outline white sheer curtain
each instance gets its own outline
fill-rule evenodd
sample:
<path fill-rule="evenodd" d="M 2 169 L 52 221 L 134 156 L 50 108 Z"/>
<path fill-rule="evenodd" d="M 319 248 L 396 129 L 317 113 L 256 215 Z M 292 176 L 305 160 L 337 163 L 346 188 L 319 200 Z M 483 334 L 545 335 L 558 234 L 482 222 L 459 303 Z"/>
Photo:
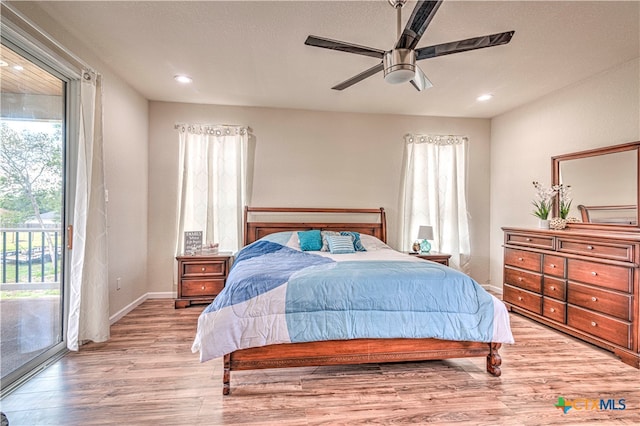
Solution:
<path fill-rule="evenodd" d="M 178 221 L 176 241 L 176 254 L 183 253 L 184 231 L 203 231 L 203 242 L 219 243 L 219 251 L 236 251 L 242 246 L 242 224 L 244 207 L 248 202 L 248 156 L 250 132 L 248 128 L 239 126 L 196 125 L 178 124 L 179 138 L 179 161 L 180 167 L 179 180 Z"/>
<path fill-rule="evenodd" d="M 78 131 L 78 152 L 74 209 L 74 227 L 70 266 L 70 308 L 68 320 L 67 347 L 71 350 L 78 350 L 79 345 L 88 340 L 99 342 L 108 340 L 110 331 L 109 312 L 107 246 L 103 156 L 102 109 L 102 87 L 101 76 L 85 70 L 80 86 L 80 103 Z"/>
<path fill-rule="evenodd" d="M 468 216 L 466 197 L 466 181 L 467 163 L 466 158 L 468 138 L 460 136 L 426 135 L 407 134 L 405 138 L 405 147 L 403 171 L 404 175 L 400 201 L 400 221 L 401 249 L 408 250 L 416 239 L 420 225 L 431 225 L 435 234 L 432 242 L 432 250 L 451 254 L 450 265 L 464 272 L 468 272 L 470 251 Z"/>

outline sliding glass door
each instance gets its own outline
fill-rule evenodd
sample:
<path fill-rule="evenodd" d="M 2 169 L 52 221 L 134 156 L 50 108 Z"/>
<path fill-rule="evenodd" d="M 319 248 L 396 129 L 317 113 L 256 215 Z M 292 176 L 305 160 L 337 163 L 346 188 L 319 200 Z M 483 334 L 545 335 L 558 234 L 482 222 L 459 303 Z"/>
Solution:
<path fill-rule="evenodd" d="M 65 222 L 64 217 L 67 90 L 67 81 L 48 66 L 30 57 L 27 52 L 3 39 L 0 54 L 1 107 L 0 180 L 0 365 L 2 390 L 6 388 L 27 375 L 48 359 L 64 350 L 64 287 Z"/>

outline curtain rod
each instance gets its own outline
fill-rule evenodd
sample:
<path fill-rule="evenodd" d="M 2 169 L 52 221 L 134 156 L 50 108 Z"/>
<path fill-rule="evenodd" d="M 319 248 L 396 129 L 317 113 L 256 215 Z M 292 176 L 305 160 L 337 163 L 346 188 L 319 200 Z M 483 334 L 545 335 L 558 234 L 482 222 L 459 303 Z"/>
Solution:
<path fill-rule="evenodd" d="M 1 9 L 2 23 L 22 37 L 28 37 L 49 55 L 53 55 L 66 62 L 78 70 L 87 70 L 95 73 L 96 71 L 89 65 L 60 43 L 25 16 L 12 5 L 1 2 Z"/>
<path fill-rule="evenodd" d="M 404 135 L 405 142 L 410 143 L 424 143 L 447 144 L 457 144 L 469 141 L 469 139 L 466 135 L 454 135 L 450 134 L 448 135 L 426 134 L 416 134 L 408 133 Z"/>
<path fill-rule="evenodd" d="M 246 133 L 251 134 L 252 130 L 250 126 L 219 124 L 198 124 L 176 123 L 173 128 L 182 132 L 201 133 L 214 134 L 218 136 L 225 134 L 227 135 L 231 134 L 232 129 L 237 133 L 242 134 Z"/>

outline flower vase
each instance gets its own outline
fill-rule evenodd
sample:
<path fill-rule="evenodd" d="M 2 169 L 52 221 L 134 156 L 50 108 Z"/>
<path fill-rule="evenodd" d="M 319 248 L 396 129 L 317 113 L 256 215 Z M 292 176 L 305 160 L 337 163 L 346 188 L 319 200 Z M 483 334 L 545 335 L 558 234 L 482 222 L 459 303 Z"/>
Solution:
<path fill-rule="evenodd" d="M 549 220 L 547 219 L 538 219 L 538 228 L 543 229 L 549 229 Z"/>

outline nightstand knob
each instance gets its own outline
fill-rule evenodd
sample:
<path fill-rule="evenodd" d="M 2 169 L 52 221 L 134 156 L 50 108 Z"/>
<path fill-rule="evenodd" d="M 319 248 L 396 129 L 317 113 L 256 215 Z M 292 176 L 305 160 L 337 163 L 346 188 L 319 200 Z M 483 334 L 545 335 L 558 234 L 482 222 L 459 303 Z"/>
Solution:
<path fill-rule="evenodd" d="M 555 287 L 554 286 L 550 286 L 550 290 L 553 290 L 551 291 L 555 290 Z"/>
<path fill-rule="evenodd" d="M 596 325 L 597 327 L 597 323 L 594 321 L 592 321 L 591 324 L 591 326 L 595 327 Z"/>
<path fill-rule="evenodd" d="M 550 308 L 550 312 L 554 313 L 555 312 L 555 308 Z"/>
<path fill-rule="evenodd" d="M 596 297 L 592 297 L 591 300 L 594 302 L 598 300 Z"/>
<path fill-rule="evenodd" d="M 205 290 L 205 285 L 203 285 L 202 288 L 202 290 Z"/>
<path fill-rule="evenodd" d="M 201 269 L 203 273 L 204 272 L 206 271 L 206 267 L 202 267 Z"/>

